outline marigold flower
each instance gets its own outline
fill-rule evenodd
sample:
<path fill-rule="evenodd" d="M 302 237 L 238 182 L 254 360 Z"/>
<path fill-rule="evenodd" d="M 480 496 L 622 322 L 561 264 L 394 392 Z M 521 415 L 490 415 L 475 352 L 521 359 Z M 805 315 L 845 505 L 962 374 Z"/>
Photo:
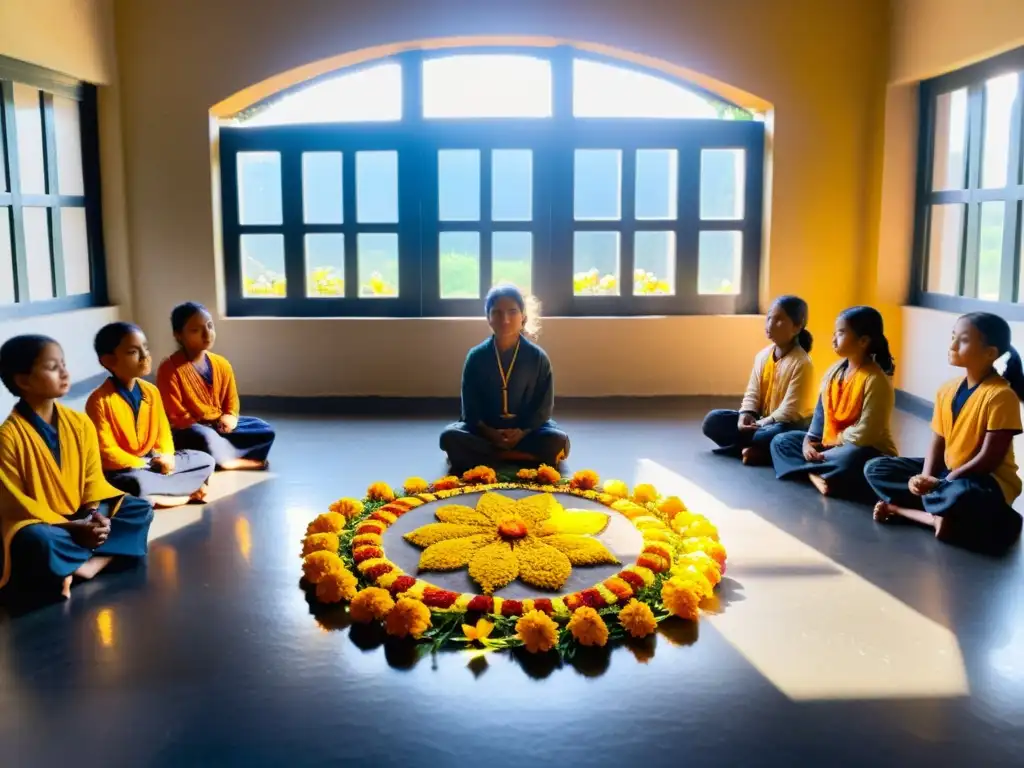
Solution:
<path fill-rule="evenodd" d="M 664 582 L 661 592 L 662 601 L 668 611 L 678 617 L 688 620 L 696 620 L 699 616 L 699 604 L 700 600 L 695 583 L 674 577 Z"/>
<path fill-rule="evenodd" d="M 603 486 L 603 490 L 608 494 L 617 498 L 626 498 L 629 494 L 628 485 L 623 481 L 615 479 L 606 480 Z"/>
<path fill-rule="evenodd" d="M 303 570 L 306 580 L 313 584 L 317 584 L 330 573 L 338 571 L 345 570 L 344 563 L 335 551 L 320 550 L 305 556 L 303 563 Z"/>
<path fill-rule="evenodd" d="M 481 465 L 467 471 L 463 474 L 462 479 L 466 484 L 492 484 L 497 482 L 497 476 L 495 470 L 489 467 Z"/>
<path fill-rule="evenodd" d="M 342 514 L 348 521 L 362 514 L 364 507 L 362 502 L 353 498 L 341 498 L 330 505 L 329 509 L 332 512 Z"/>
<path fill-rule="evenodd" d="M 516 623 L 516 634 L 530 653 L 546 652 L 554 648 L 558 641 L 558 626 L 547 614 L 539 610 L 533 610 L 523 615 Z"/>
<path fill-rule="evenodd" d="M 604 646 L 608 638 L 608 630 L 604 621 L 594 608 L 583 606 L 575 610 L 568 624 L 568 629 L 580 644 L 586 646 Z"/>
<path fill-rule="evenodd" d="M 461 482 L 458 477 L 452 476 L 446 476 L 434 481 L 432 485 L 435 491 L 453 490 L 461 486 Z"/>
<path fill-rule="evenodd" d="M 719 536 L 718 529 L 708 519 L 701 517 L 696 517 L 685 529 L 679 532 L 686 538 L 697 537 L 704 537 L 719 541 Z"/>
<path fill-rule="evenodd" d="M 686 564 L 672 569 L 672 579 L 692 583 L 700 601 L 709 598 L 713 595 L 713 586 L 708 578 L 706 577 L 693 565 Z"/>
<path fill-rule="evenodd" d="M 341 533 L 344 529 L 347 521 L 344 515 L 339 512 L 327 512 L 319 515 L 307 526 L 307 534 L 322 533 Z"/>
<path fill-rule="evenodd" d="M 561 476 L 559 472 L 554 468 L 543 463 L 537 470 L 537 480 L 542 483 L 554 485 L 560 482 Z"/>
<path fill-rule="evenodd" d="M 686 510 L 685 504 L 676 496 L 668 496 L 661 500 L 657 506 L 658 510 L 670 520 L 677 514 Z"/>
<path fill-rule="evenodd" d="M 401 638 L 409 637 L 418 638 L 431 626 L 431 616 L 429 608 L 420 601 L 409 598 L 400 598 L 387 616 L 385 626 L 387 634 Z"/>
<path fill-rule="evenodd" d="M 394 607 L 394 602 L 389 592 L 385 589 L 374 587 L 367 587 L 356 594 L 352 599 L 349 606 L 349 614 L 353 621 L 360 623 L 368 623 L 374 620 L 383 620 Z"/>
<path fill-rule="evenodd" d="M 382 544 L 382 538 L 380 534 L 374 533 L 365 533 L 354 536 L 352 540 L 352 546 L 356 547 L 368 545 L 379 546 Z"/>
<path fill-rule="evenodd" d="M 570 481 L 570 487 L 574 489 L 583 490 L 592 490 L 597 487 L 599 481 L 599 477 L 597 473 L 591 470 L 581 470 L 574 473 Z"/>
<path fill-rule="evenodd" d="M 375 482 L 368 487 L 367 492 L 367 498 L 374 501 L 378 501 L 391 502 L 395 500 L 395 495 L 393 490 L 387 483 L 381 482 Z"/>
<path fill-rule="evenodd" d="M 345 600 L 351 600 L 357 594 L 357 581 L 354 575 L 346 569 L 338 571 L 332 571 L 325 575 L 323 579 L 316 584 L 316 594 L 317 600 L 323 603 L 335 603 Z"/>
<path fill-rule="evenodd" d="M 677 564 L 673 567 L 673 571 L 681 567 L 688 566 L 693 566 L 710 582 L 713 587 L 720 583 L 722 576 L 720 567 L 717 562 L 706 553 L 701 550 L 681 555 L 677 558 Z"/>
<path fill-rule="evenodd" d="M 420 477 L 409 477 L 404 481 L 403 486 L 405 494 L 410 495 L 426 492 L 429 488 L 429 483 L 424 479 Z"/>
<path fill-rule="evenodd" d="M 650 484 L 640 484 L 635 487 L 633 493 L 633 501 L 640 504 L 644 504 L 657 501 L 658 497 L 658 493 L 655 487 Z"/>
<path fill-rule="evenodd" d="M 339 548 L 339 536 L 335 533 L 313 533 L 304 538 L 302 556 L 304 557 L 318 551 L 325 551 L 337 553 Z"/>
<path fill-rule="evenodd" d="M 683 540 L 682 545 L 684 553 L 690 553 L 698 551 L 703 551 L 719 564 L 722 573 L 725 573 L 726 553 L 725 547 L 717 541 L 707 537 L 691 537 Z"/>
<path fill-rule="evenodd" d="M 538 474 L 536 469 L 524 468 L 518 471 L 516 476 L 520 481 L 531 482 L 536 481 Z"/>
<path fill-rule="evenodd" d="M 631 599 L 621 610 L 618 615 L 620 623 L 627 632 L 634 637 L 639 638 L 647 636 L 656 630 L 657 624 L 652 611 L 648 605 L 635 599 Z"/>

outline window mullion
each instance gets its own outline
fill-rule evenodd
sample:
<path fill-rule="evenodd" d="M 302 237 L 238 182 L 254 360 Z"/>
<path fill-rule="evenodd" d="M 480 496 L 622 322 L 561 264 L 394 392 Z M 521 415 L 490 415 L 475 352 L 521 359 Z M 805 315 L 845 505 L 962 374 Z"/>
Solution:
<path fill-rule="evenodd" d="M 697 141 L 688 138 L 678 146 L 679 166 L 677 170 L 677 233 L 676 244 L 677 252 L 675 293 L 679 307 L 689 309 L 696 304 L 698 297 L 698 270 L 700 227 L 700 197 L 701 147 Z"/>
<path fill-rule="evenodd" d="M 344 263 L 344 299 L 351 300 L 358 298 L 358 238 L 356 216 L 356 151 L 350 147 L 345 147 L 342 153 L 342 194 L 344 246 L 345 250 Z"/>
<path fill-rule="evenodd" d="M 16 303 L 25 303 L 29 302 L 29 284 L 24 222 L 22 211 L 20 165 L 18 150 L 18 133 L 16 121 L 12 81 L 0 81 L 0 91 L 6 131 L 7 157 L 7 165 L 11 198 L 12 234 L 14 261 Z"/>
<path fill-rule="evenodd" d="M 289 303 L 303 300 L 306 296 L 306 276 L 303 219 L 302 152 L 298 146 L 281 151 L 282 214 L 285 266 L 286 295 Z"/>
<path fill-rule="evenodd" d="M 977 84 L 970 87 L 968 93 L 968 156 L 967 185 L 971 202 L 966 206 L 967 222 L 965 229 L 965 239 L 960 267 L 959 294 L 966 296 L 976 296 L 977 292 L 980 222 L 981 205 L 973 199 L 981 184 L 981 170 L 982 148 L 984 137 L 984 84 Z"/>
<path fill-rule="evenodd" d="M 1000 290 L 1000 301 L 1011 302 L 1016 298 L 1018 289 L 1017 282 L 1020 274 L 1018 236 L 1020 216 L 1020 206 L 1018 201 L 1007 199 L 1005 206 L 1001 259 Z M 1007 197 L 1020 182 L 1020 175 L 1022 148 L 1022 122 L 1024 91 L 1024 76 L 1018 76 L 1017 91 L 1011 112 L 1007 178 Z"/>
<path fill-rule="evenodd" d="M 67 295 L 63 247 L 63 238 L 61 212 L 59 204 L 59 184 L 53 95 L 41 92 L 41 120 L 44 142 L 44 169 L 48 196 L 55 202 L 48 206 L 49 229 L 51 260 L 51 273 L 55 297 L 61 298 Z"/>

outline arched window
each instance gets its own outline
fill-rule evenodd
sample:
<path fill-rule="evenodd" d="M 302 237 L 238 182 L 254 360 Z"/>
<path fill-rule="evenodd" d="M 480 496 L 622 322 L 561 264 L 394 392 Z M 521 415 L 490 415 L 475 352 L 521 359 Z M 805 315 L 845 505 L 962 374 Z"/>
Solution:
<path fill-rule="evenodd" d="M 480 300 L 492 284 L 509 281 L 540 297 L 548 315 L 700 314 L 756 311 L 761 235 L 764 129 L 752 114 L 693 86 L 566 47 L 528 50 L 475 49 L 409 53 L 315 79 L 246 110 L 220 129 L 221 179 L 227 308 L 230 315 L 305 316 L 399 316 L 480 315 Z"/>

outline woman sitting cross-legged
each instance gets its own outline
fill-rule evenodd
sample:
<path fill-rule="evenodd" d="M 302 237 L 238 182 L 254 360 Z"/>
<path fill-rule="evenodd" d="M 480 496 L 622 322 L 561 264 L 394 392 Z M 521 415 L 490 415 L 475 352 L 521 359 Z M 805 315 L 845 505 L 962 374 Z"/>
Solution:
<path fill-rule="evenodd" d="M 447 455 L 453 472 L 460 473 L 477 465 L 514 464 L 547 464 L 555 466 L 567 457 L 570 447 L 569 438 L 551 419 L 554 400 L 554 381 L 550 362 L 544 350 L 527 337 L 536 335 L 538 317 L 531 307 L 528 317 L 526 300 L 518 288 L 510 285 L 493 287 L 485 299 L 485 309 L 493 336 L 469 351 L 463 369 L 461 393 L 462 408 L 461 421 L 451 424 L 442 433 L 439 446 Z"/>

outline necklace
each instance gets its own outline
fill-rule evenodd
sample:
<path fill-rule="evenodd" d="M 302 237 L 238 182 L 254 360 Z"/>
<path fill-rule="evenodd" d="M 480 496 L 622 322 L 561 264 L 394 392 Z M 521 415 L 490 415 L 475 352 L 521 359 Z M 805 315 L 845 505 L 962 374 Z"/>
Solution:
<path fill-rule="evenodd" d="M 508 384 L 514 368 L 520 346 L 520 340 L 517 340 L 514 352 L 507 371 L 503 367 L 499 350 L 495 338 L 494 346 L 497 364 L 502 383 L 502 413 L 501 415 L 503 419 L 514 419 L 516 415 L 508 412 Z"/>

